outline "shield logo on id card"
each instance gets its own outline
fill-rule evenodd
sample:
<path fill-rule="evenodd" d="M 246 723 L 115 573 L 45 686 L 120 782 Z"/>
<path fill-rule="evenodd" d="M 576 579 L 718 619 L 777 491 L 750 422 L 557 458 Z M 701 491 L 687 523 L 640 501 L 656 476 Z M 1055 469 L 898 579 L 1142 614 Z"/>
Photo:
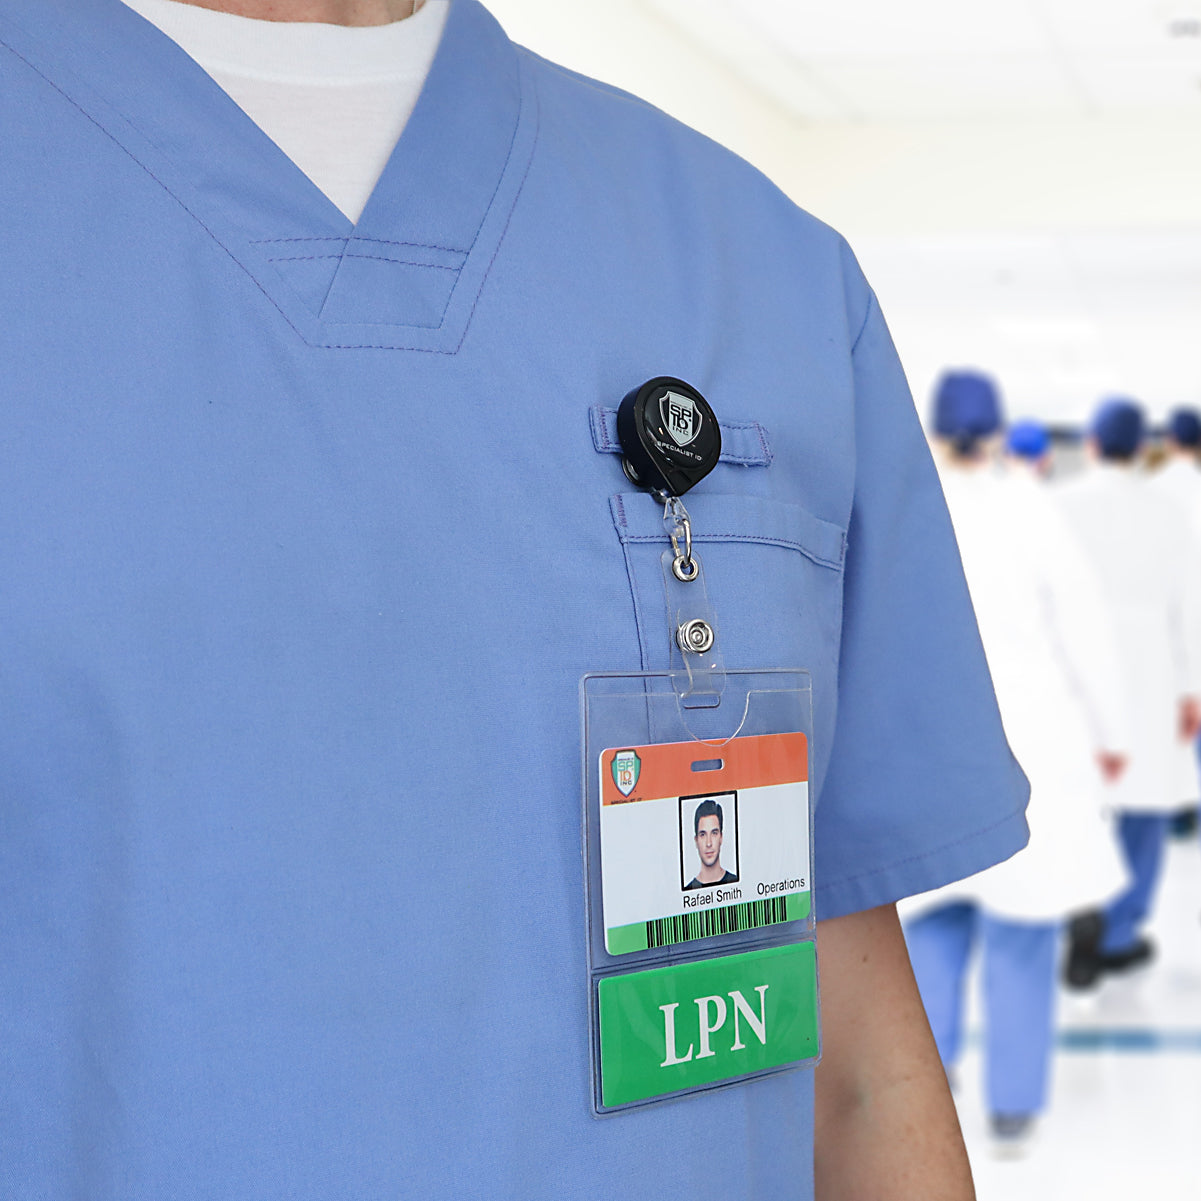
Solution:
<path fill-rule="evenodd" d="M 631 749 L 616 751 L 611 764 L 611 770 L 614 783 L 621 794 L 626 797 L 630 795 L 637 783 L 641 772 L 641 761 L 636 751 Z"/>

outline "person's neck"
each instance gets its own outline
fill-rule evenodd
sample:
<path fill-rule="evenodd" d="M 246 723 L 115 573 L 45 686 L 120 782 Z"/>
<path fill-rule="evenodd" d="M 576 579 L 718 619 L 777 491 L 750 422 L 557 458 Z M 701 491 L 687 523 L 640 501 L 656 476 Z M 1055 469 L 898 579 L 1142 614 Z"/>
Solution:
<path fill-rule="evenodd" d="M 180 0 L 196 6 L 233 15 L 267 21 L 334 24 L 348 26 L 368 26 L 388 24 L 412 16 L 424 0 Z"/>

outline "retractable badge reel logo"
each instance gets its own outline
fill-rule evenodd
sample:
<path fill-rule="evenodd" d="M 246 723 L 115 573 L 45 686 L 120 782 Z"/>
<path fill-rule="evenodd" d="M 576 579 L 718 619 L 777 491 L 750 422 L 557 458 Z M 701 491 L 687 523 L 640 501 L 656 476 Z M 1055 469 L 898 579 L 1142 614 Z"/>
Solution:
<path fill-rule="evenodd" d="M 677 446 L 684 447 L 694 441 L 700 431 L 701 417 L 696 405 L 691 397 L 668 390 L 660 400 L 660 413 L 664 427 Z"/>
<path fill-rule="evenodd" d="M 634 750 L 623 750 L 615 753 L 611 766 L 612 775 L 615 785 L 622 795 L 628 797 L 636 785 L 640 776 L 641 764 L 640 758 Z"/>

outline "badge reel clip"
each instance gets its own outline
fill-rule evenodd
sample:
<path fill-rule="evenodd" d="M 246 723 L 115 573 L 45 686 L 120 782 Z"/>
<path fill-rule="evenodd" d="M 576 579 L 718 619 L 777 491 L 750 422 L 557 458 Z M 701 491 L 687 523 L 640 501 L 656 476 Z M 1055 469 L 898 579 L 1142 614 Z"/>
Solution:
<path fill-rule="evenodd" d="M 670 644 L 672 686 L 686 708 L 714 708 L 720 704 L 725 678 L 716 617 L 708 598 L 703 567 L 693 548 L 692 522 L 681 497 L 708 474 L 718 462 L 721 449 L 720 429 L 712 409 L 697 389 L 675 377 L 655 377 L 627 394 L 620 405 L 616 424 L 623 451 L 622 466 L 628 478 L 664 506 L 663 519 L 669 543 L 661 557 Z"/>

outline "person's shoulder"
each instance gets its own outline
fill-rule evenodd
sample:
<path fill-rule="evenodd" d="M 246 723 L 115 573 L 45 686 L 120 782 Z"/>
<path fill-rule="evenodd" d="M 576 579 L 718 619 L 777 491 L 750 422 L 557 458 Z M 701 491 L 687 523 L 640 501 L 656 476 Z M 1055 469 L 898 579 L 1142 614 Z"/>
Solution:
<path fill-rule="evenodd" d="M 1096 469 L 1087 468 L 1074 475 L 1052 482 L 1049 486 L 1052 497 L 1060 501 L 1071 503 L 1104 489 L 1107 483 L 1102 472 Z"/>
<path fill-rule="evenodd" d="M 569 133 L 581 156 L 613 172 L 613 178 L 640 175 L 649 189 L 657 177 L 667 177 L 676 184 L 681 207 L 687 203 L 687 190 L 701 184 L 708 193 L 726 193 L 735 201 L 734 213 L 755 206 L 803 236 L 843 252 L 847 244 L 838 232 L 796 204 L 764 174 L 740 156 L 638 96 L 555 63 L 523 47 L 517 47 L 535 78 L 540 100 L 539 122 L 553 136 L 559 129 Z"/>
<path fill-rule="evenodd" d="M 1059 518 L 1058 508 L 1050 490 L 1051 486 L 1022 471 L 1011 469 L 1003 481 L 1005 501 L 1015 514 L 1025 521 L 1030 523 L 1053 522 Z"/>
<path fill-rule="evenodd" d="M 804 209 L 748 161 L 644 100 L 523 51 L 538 103 L 539 144 L 535 154 L 572 222 L 595 224 L 599 237 L 618 229 L 650 253 L 672 263 L 705 289 L 717 284 L 728 305 L 742 312 L 771 312 L 782 336 L 803 328 L 826 328 L 839 312 L 841 333 L 827 337 L 828 345 L 854 345 L 871 312 L 872 292 L 844 236 Z"/>
<path fill-rule="evenodd" d="M 1148 477 L 1154 488 L 1182 503 L 1189 503 L 1201 495 L 1201 470 L 1194 464 L 1182 458 L 1174 458 Z"/>

